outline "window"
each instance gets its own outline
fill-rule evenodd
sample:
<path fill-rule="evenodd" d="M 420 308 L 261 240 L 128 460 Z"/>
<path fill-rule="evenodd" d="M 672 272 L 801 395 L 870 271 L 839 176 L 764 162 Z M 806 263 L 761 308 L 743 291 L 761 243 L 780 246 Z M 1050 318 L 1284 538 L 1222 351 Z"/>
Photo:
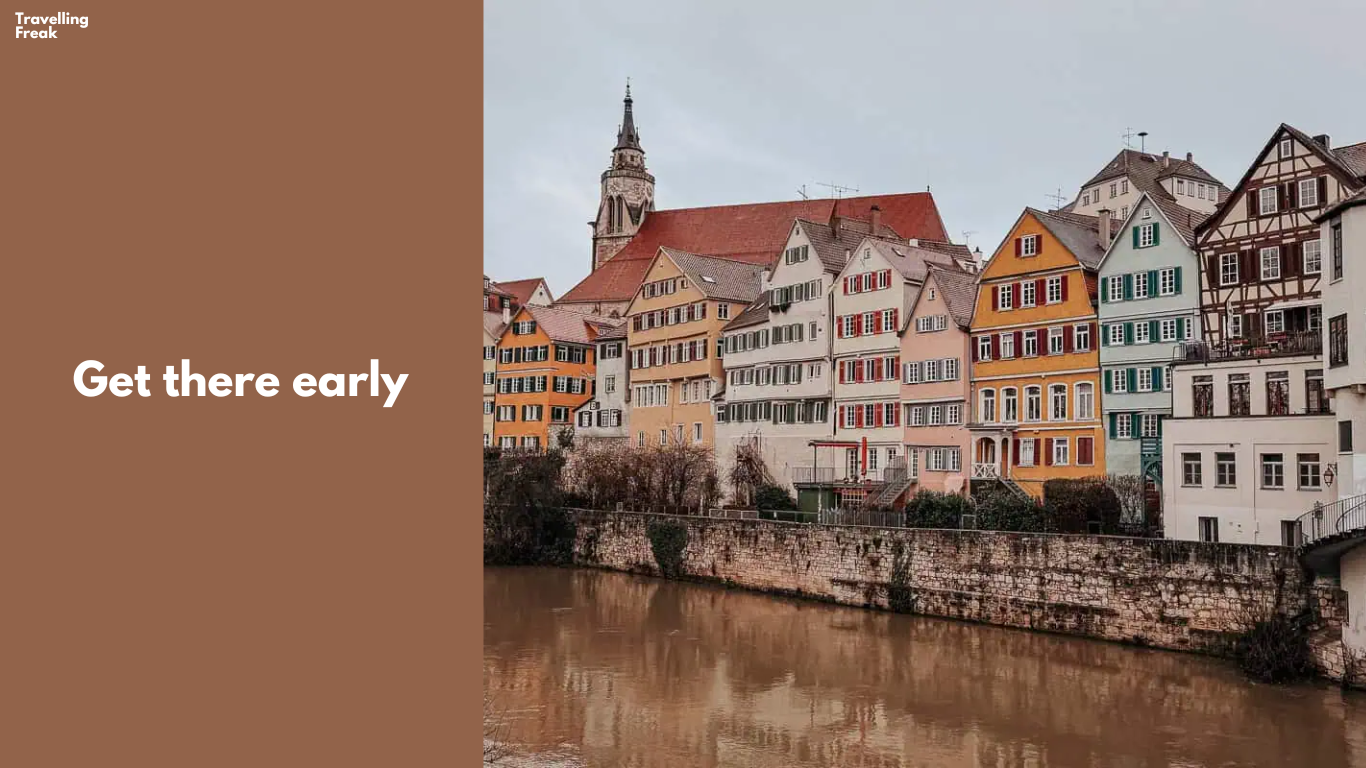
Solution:
<path fill-rule="evenodd" d="M 1347 364 L 1348 360 L 1348 342 L 1347 315 L 1343 314 L 1329 319 L 1329 347 L 1330 367 L 1335 367 Z"/>
<path fill-rule="evenodd" d="M 863 312 L 861 323 L 864 334 L 872 334 L 876 332 L 876 324 L 877 313 L 873 312 Z"/>
<path fill-rule="evenodd" d="M 1160 417 L 1156 414 L 1142 414 L 1140 421 L 1140 435 L 1144 438 L 1154 438 L 1159 437 L 1160 427 Z"/>
<path fill-rule="evenodd" d="M 1250 387 L 1249 374 L 1230 374 L 1228 386 L 1229 394 L 1229 416 L 1248 416 L 1250 412 Z"/>
<path fill-rule="evenodd" d="M 1324 388 L 1323 369 L 1308 369 L 1305 375 L 1306 397 L 1306 414 L 1329 414 Z"/>
<path fill-rule="evenodd" d="M 724 320 L 729 319 L 730 311 L 730 305 L 726 303 L 719 303 L 717 306 L 717 318 Z"/>
<path fill-rule="evenodd" d="M 1062 354 L 1064 349 L 1064 329 L 1061 327 L 1052 327 L 1048 329 L 1048 354 L 1053 355 Z"/>
<path fill-rule="evenodd" d="M 1318 453 L 1303 453 L 1297 454 L 1298 480 L 1298 488 L 1302 490 L 1320 490 L 1322 486 L 1320 457 Z"/>
<path fill-rule="evenodd" d="M 1176 292 L 1176 269 L 1171 267 L 1159 269 L 1159 295 L 1164 296 L 1174 295 Z"/>
<path fill-rule="evenodd" d="M 1080 466 L 1090 466 L 1094 465 L 1094 438 L 1087 436 L 1078 436 L 1076 439 L 1076 463 Z"/>
<path fill-rule="evenodd" d="M 1150 342 L 1150 325 L 1146 322 L 1138 322 L 1133 324 L 1133 339 L 1135 344 L 1145 344 Z"/>
<path fill-rule="evenodd" d="M 490 386 L 494 384 L 494 379 L 495 373 L 490 371 L 491 372 L 483 372 L 483 385 Z"/>
<path fill-rule="evenodd" d="M 1349 420 L 1338 421 L 1338 431 L 1339 453 L 1349 453 L 1353 452 L 1353 422 Z"/>
<path fill-rule="evenodd" d="M 1036 303 L 1036 283 L 1031 280 L 1021 283 L 1021 307 L 1034 307 Z"/>
<path fill-rule="evenodd" d="M 847 338 L 855 336 L 855 330 L 854 325 L 855 319 L 855 315 L 847 315 L 842 318 L 842 336 Z"/>
<path fill-rule="evenodd" d="M 1193 414 L 1195 418 L 1209 418 L 1213 416 L 1213 404 L 1214 398 L 1213 377 L 1209 375 L 1198 375 L 1193 378 L 1192 390 L 1193 400 Z"/>
<path fill-rule="evenodd" d="M 1129 190 L 1129 182 L 1127 178 L 1121 180 L 1120 185 L 1120 190 L 1121 194 L 1128 194 Z"/>
<path fill-rule="evenodd" d="M 1315 207 L 1319 204 L 1318 195 L 1318 178 L 1301 179 L 1298 184 L 1299 208 L 1310 208 Z"/>
<path fill-rule="evenodd" d="M 1073 332 L 1074 336 L 1073 343 L 1073 351 L 1082 352 L 1091 350 L 1091 328 L 1090 324 L 1080 324 L 1073 326 Z"/>
<path fill-rule="evenodd" d="M 1012 302 L 1013 292 L 1012 285 L 1006 284 L 997 286 L 997 298 L 999 310 L 1008 310 L 1013 308 Z"/>
<path fill-rule="evenodd" d="M 1023 355 L 1027 357 L 1036 357 L 1038 354 L 1038 342 L 1037 331 L 1032 330 L 1022 332 L 1022 339 Z"/>
<path fill-rule="evenodd" d="M 1047 278 L 1046 286 L 1046 300 L 1048 304 L 1060 303 L 1063 299 L 1063 276 L 1054 276 Z"/>
<path fill-rule="evenodd" d="M 1055 384 L 1049 386 L 1050 398 L 1050 420 L 1057 421 L 1063 421 L 1067 420 L 1067 386 L 1064 384 Z"/>
<path fill-rule="evenodd" d="M 1122 206 L 1121 214 L 1120 218 L 1125 220 L 1128 216 L 1130 211 L 1130 207 L 1131 206 L 1127 205 Z M 1124 183 L 1127 185 L 1127 182 Z"/>
<path fill-rule="evenodd" d="M 1218 519 L 1214 517 L 1198 517 L 1199 537 L 1199 541 L 1209 543 L 1217 543 L 1219 540 L 1218 527 Z"/>
<path fill-rule="evenodd" d="M 491 360 L 495 359 L 496 351 L 496 346 L 484 346 L 483 351 L 483 360 Z"/>
<path fill-rule="evenodd" d="M 1002 389 L 1002 420 L 1009 423 L 1018 422 L 1018 401 L 1017 390 L 1012 387 Z"/>
<path fill-rule="evenodd" d="M 1234 253 L 1229 253 L 1220 255 L 1220 286 L 1228 286 L 1237 284 L 1239 280 L 1239 263 L 1238 254 Z"/>
<path fill-rule="evenodd" d="M 1052 442 L 1053 448 L 1053 465 L 1064 466 L 1069 465 L 1070 439 L 1065 437 L 1060 438 L 1054 438 Z"/>
<path fill-rule="evenodd" d="M 615 375 L 609 375 L 604 378 L 603 390 L 605 394 L 613 394 L 616 390 L 616 379 Z"/>
<path fill-rule="evenodd" d="M 483 401 L 483 415 L 492 415 L 494 412 L 494 402 L 490 400 Z"/>
<path fill-rule="evenodd" d="M 1162 391 L 1170 392 L 1173 390 L 1172 377 L 1172 368 L 1170 366 L 1163 368 L 1164 376 L 1164 381 Z"/>
<path fill-rule="evenodd" d="M 978 359 L 981 361 L 989 361 L 992 359 L 991 352 L 991 336 L 979 336 L 977 340 L 978 344 Z"/>
<path fill-rule="evenodd" d="M 1009 359 L 1015 357 L 1014 340 L 1014 332 L 1000 333 L 999 340 L 999 348 L 1001 359 Z"/>
<path fill-rule="evenodd" d="M 1261 188 L 1258 193 L 1259 197 L 1259 213 L 1262 215 L 1274 214 L 1277 210 L 1277 188 L 1273 186 Z"/>
<path fill-rule="evenodd" d="M 1340 220 L 1332 225 L 1331 230 L 1332 280 L 1340 280 L 1343 276 L 1343 260 L 1342 227 Z"/>
<path fill-rule="evenodd" d="M 1231 314 L 1227 316 L 1228 328 L 1228 336 L 1231 338 L 1240 338 L 1243 334 L 1243 317 L 1239 314 Z"/>
<path fill-rule="evenodd" d="M 1234 453 L 1216 453 L 1216 487 L 1224 487 L 1229 488 L 1236 487 L 1236 459 Z"/>
<path fill-rule="evenodd" d="M 1182 453 L 1182 485 L 1189 487 L 1202 487 L 1202 461 L 1200 453 Z"/>
<path fill-rule="evenodd" d="M 1177 341 L 1177 322 L 1175 318 L 1168 318 L 1161 320 L 1160 325 L 1161 341 L 1166 342 Z"/>
<path fill-rule="evenodd" d="M 1124 301 L 1123 275 L 1114 275 L 1107 278 L 1107 297 L 1110 302 Z"/>
<path fill-rule="evenodd" d="M 694 422 L 693 427 L 693 442 L 696 444 L 700 444 L 703 440 L 703 426 L 701 422 Z"/>
<path fill-rule="evenodd" d="M 996 411 L 995 390 L 987 389 L 980 392 L 980 420 L 984 423 L 996 422 Z"/>
<path fill-rule="evenodd" d="M 1026 416 L 1026 420 L 1032 422 L 1037 422 L 1042 419 L 1041 412 L 1041 388 L 1037 386 L 1030 386 L 1025 388 Z"/>
<path fill-rule="evenodd" d="M 1039 235 L 1027 235 L 1020 238 L 1020 256 L 1034 256 L 1038 254 L 1039 250 Z"/>
<path fill-rule="evenodd" d="M 1307 241 L 1301 244 L 1302 260 L 1303 265 L 1302 270 L 1304 274 L 1321 274 L 1321 240 L 1315 240 Z"/>
<path fill-rule="evenodd" d="M 1132 420 L 1129 413 L 1119 413 L 1111 415 L 1114 420 L 1114 431 L 1117 439 L 1129 439 L 1133 437 L 1132 428 Z"/>
<path fill-rule="evenodd" d="M 1283 454 L 1277 453 L 1267 453 L 1261 455 L 1262 477 L 1262 489 L 1284 489 L 1284 467 Z"/>
<path fill-rule="evenodd" d="M 1283 333 L 1285 329 L 1284 318 L 1284 312 L 1281 310 L 1270 310 L 1265 313 L 1264 320 L 1264 325 L 1265 331 L 1269 334 L 1274 334 Z"/>
<path fill-rule="evenodd" d="M 928 408 L 928 425 L 935 426 L 943 424 L 943 406 L 937 405 L 933 405 Z M 888 407 L 893 407 L 891 403 Z"/>
<path fill-rule="evenodd" d="M 1032 439 L 1026 439 L 1024 440 L 1018 440 L 1019 448 L 1019 465 L 1027 467 L 1035 466 L 1035 447 L 1036 441 Z"/>
<path fill-rule="evenodd" d="M 1282 546 L 1289 547 L 1297 547 L 1303 542 L 1302 527 L 1298 520 L 1282 520 L 1281 524 Z"/>
<path fill-rule="evenodd" d="M 1267 280 L 1279 279 L 1281 275 L 1280 254 L 1280 250 L 1279 246 L 1272 246 L 1260 248 L 1261 280 Z"/>
<path fill-rule="evenodd" d="M 1288 159 L 1294 156 L 1294 144 L 1292 139 L 1288 138 L 1283 138 L 1279 144 L 1279 159 Z"/>
<path fill-rule="evenodd" d="M 945 424 L 954 425 L 961 423 L 961 404 L 951 404 L 946 407 L 946 419 Z"/>
<path fill-rule="evenodd" d="M 1137 392 L 1148 392 L 1152 391 L 1152 369 L 1147 367 L 1141 367 L 1137 369 Z"/>
<path fill-rule="evenodd" d="M 1156 238 L 1157 223 L 1142 224 L 1138 228 L 1138 247 L 1143 248 L 1154 246 Z"/>
<path fill-rule="evenodd" d="M 1203 200 L 1206 196 L 1206 186 L 1202 183 L 1196 185 L 1197 189 L 1197 198 Z"/>
<path fill-rule="evenodd" d="M 1177 178 L 1176 183 L 1176 187 L 1177 193 L 1182 195 L 1186 194 L 1185 184 L 1185 180 Z"/>
<path fill-rule="evenodd" d="M 1076 398 L 1075 415 L 1076 420 L 1088 420 L 1094 418 L 1094 388 L 1091 382 L 1082 382 L 1075 385 Z"/>
<path fill-rule="evenodd" d="M 886 309 L 881 312 L 882 320 L 882 332 L 886 333 L 896 331 L 895 323 L 896 311 L 893 309 Z"/>
<path fill-rule="evenodd" d="M 668 440 L 668 431 L 664 428 L 660 428 L 658 435 L 658 444 L 662 446 L 667 444 Z"/>
<path fill-rule="evenodd" d="M 1112 182 L 1109 187 L 1109 197 L 1112 199 L 1117 196 L 1117 182 Z"/>
<path fill-rule="evenodd" d="M 1114 323 L 1107 326 L 1107 330 L 1109 338 L 1109 345 L 1114 346 L 1122 346 L 1124 343 L 1124 325 L 1121 323 Z"/>
<path fill-rule="evenodd" d="M 1128 378 L 1127 369 L 1113 369 L 1109 372 L 1111 380 L 1111 392 L 1116 393 L 1123 394 L 1128 392 Z"/>
<path fill-rule="evenodd" d="M 568 423 L 570 419 L 570 409 L 565 406 L 551 406 L 551 422 L 556 423 Z"/>
<path fill-rule="evenodd" d="M 1133 284 L 1133 298 L 1138 299 L 1143 299 L 1148 297 L 1149 293 L 1148 276 L 1148 272 L 1139 272 L 1133 274 L 1132 278 Z"/>

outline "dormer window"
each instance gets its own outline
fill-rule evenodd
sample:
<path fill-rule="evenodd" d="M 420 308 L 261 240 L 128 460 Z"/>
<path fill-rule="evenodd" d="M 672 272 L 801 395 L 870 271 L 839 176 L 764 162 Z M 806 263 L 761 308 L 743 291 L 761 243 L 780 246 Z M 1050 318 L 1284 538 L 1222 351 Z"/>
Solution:
<path fill-rule="evenodd" d="M 1039 235 L 1026 235 L 1017 239 L 1017 252 L 1019 256 L 1026 257 L 1031 257 L 1039 254 Z"/>
<path fill-rule="evenodd" d="M 1143 212 L 1142 210 L 1141 218 L 1145 220 L 1152 218 L 1152 212 L 1150 207 L 1144 207 Z"/>
<path fill-rule="evenodd" d="M 1176 179 L 1176 193 L 1180 195 L 1185 195 L 1185 181 L 1181 179 Z"/>
<path fill-rule="evenodd" d="M 1294 143 L 1292 139 L 1288 138 L 1285 138 L 1280 141 L 1279 152 L 1280 159 L 1289 159 L 1293 157 L 1294 151 Z"/>
<path fill-rule="evenodd" d="M 1123 195 L 1129 193 L 1129 183 L 1127 179 L 1121 179 L 1120 186 L 1120 193 Z"/>

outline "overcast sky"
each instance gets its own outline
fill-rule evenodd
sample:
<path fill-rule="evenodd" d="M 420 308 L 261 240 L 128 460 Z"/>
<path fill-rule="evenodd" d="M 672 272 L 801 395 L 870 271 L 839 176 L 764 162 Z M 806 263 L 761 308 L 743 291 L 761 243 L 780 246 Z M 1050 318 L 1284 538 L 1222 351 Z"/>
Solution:
<path fill-rule="evenodd" d="M 497 280 L 544 276 L 558 298 L 587 274 L 600 174 L 607 166 L 621 115 L 624 82 L 631 77 L 635 116 L 660 209 L 794 199 L 804 183 L 814 198 L 830 196 L 819 182 L 835 182 L 871 195 L 931 189 L 951 237 L 992 252 L 1024 206 L 1049 207 L 1059 186 L 1069 198 L 1122 147 L 1125 129 L 1146 130 L 1148 151 L 1193 152 L 1197 163 L 1233 187 L 1278 124 L 1285 121 L 1311 134 L 1328 133 L 1334 146 L 1366 141 L 1366 57 L 1361 52 L 1366 6 L 1362 0 L 1271 2 L 878 2 L 621 2 L 499 0 L 485 3 L 484 271 Z"/>

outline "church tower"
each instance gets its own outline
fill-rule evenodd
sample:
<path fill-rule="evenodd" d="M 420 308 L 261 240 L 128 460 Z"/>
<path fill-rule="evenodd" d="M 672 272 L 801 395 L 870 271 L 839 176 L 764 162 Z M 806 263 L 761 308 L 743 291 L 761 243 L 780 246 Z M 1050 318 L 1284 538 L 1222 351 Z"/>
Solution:
<path fill-rule="evenodd" d="M 641 226 L 646 215 L 654 209 L 654 178 L 645 167 L 644 154 L 634 122 L 632 107 L 633 103 L 628 81 L 624 101 L 624 113 L 613 152 L 610 167 L 602 173 L 600 203 L 595 221 L 589 222 L 592 229 L 593 256 L 592 269 L 596 269 L 626 246 Z"/>

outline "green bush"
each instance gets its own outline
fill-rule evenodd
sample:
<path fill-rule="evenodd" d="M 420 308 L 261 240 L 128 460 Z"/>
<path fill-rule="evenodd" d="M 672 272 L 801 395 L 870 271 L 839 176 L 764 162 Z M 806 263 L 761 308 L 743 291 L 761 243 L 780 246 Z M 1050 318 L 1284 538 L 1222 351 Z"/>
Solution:
<path fill-rule="evenodd" d="M 976 505 L 977 527 L 984 530 L 1026 532 L 1041 532 L 1045 530 L 1045 517 L 1043 507 L 1036 501 L 1031 498 L 1023 498 L 1004 488 L 987 493 Z"/>
<path fill-rule="evenodd" d="M 1080 533 L 1097 532 L 1107 534 L 1119 534 L 1122 509 L 1120 499 L 1103 477 L 1047 480 L 1044 484 L 1044 503 L 1049 530 L 1064 533 Z"/>
<path fill-rule="evenodd" d="M 503 454 L 495 450 L 485 452 L 484 560 L 486 564 L 568 564 L 572 559 L 575 531 L 574 519 L 562 508 L 563 498 L 560 485 L 560 475 L 565 459 L 557 450 L 541 454 Z"/>
<path fill-rule="evenodd" d="M 786 489 L 780 486 L 768 484 L 757 486 L 754 497 L 755 508 L 763 510 L 798 510 L 797 501 L 790 495 Z"/>
<path fill-rule="evenodd" d="M 677 521 L 664 519 L 652 519 L 647 525 L 647 532 L 653 554 L 661 574 L 667 577 L 674 577 L 682 574 L 683 555 L 688 539 L 688 531 L 685 525 Z"/>
<path fill-rule="evenodd" d="M 1313 675 L 1314 665 L 1308 639 L 1308 628 L 1302 619 L 1275 614 L 1268 618 L 1256 621 L 1233 642 L 1234 655 L 1245 673 L 1256 680 L 1269 683 L 1291 682 Z"/>
<path fill-rule="evenodd" d="M 961 495 L 922 490 L 915 494 L 905 505 L 907 527 L 924 528 L 953 529 L 960 527 L 963 514 L 972 514 L 975 508 L 971 499 Z"/>

